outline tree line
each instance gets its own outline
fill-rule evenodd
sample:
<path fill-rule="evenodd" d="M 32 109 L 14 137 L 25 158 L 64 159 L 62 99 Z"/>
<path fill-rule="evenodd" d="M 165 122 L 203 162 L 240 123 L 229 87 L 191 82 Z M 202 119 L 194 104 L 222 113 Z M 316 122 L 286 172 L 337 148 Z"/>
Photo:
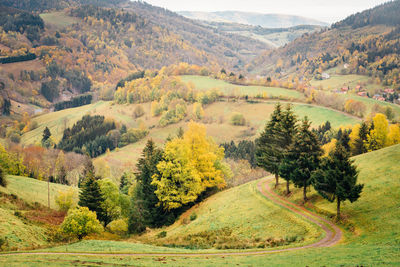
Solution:
<path fill-rule="evenodd" d="M 54 110 L 57 111 L 70 108 L 77 107 L 90 104 L 93 98 L 91 94 L 87 94 L 85 95 L 81 95 L 73 98 L 67 101 L 65 101 L 59 102 L 54 104 Z"/>
<path fill-rule="evenodd" d="M 305 203 L 308 200 L 307 195 L 307 188 L 312 185 L 319 193 L 323 197 L 332 202 L 337 200 L 337 218 L 340 219 L 340 204 L 346 200 L 353 202 L 359 198 L 363 185 L 357 184 L 357 179 L 358 173 L 350 158 L 350 154 L 341 143 L 337 143 L 333 151 L 326 157 L 322 157 L 323 152 L 317 137 L 310 128 L 311 124 L 306 116 L 299 124 L 290 104 L 283 110 L 281 105 L 277 104 L 274 111 L 266 125 L 264 130 L 256 141 L 256 154 L 257 164 L 269 172 L 275 175 L 276 183 L 276 187 L 279 183 L 279 177 L 283 178 L 286 182 L 286 194 L 290 194 L 290 183 L 292 182 L 296 187 L 303 188 L 303 199 Z"/>
<path fill-rule="evenodd" d="M 36 59 L 36 55 L 33 53 L 27 53 L 26 55 L 14 56 L 4 57 L 0 57 L 0 63 L 4 64 L 11 63 L 27 61 Z"/>

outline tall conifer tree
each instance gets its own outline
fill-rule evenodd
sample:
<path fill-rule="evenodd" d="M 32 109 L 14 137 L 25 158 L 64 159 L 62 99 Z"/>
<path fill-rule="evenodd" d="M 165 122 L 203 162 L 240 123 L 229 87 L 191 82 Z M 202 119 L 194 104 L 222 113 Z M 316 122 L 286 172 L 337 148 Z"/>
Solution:
<path fill-rule="evenodd" d="M 296 187 L 303 187 L 303 197 L 305 203 L 307 200 L 306 192 L 307 188 L 311 183 L 311 175 L 314 170 L 318 167 L 320 158 L 322 151 L 317 138 L 315 134 L 310 130 L 310 123 L 306 117 L 305 117 L 295 137 L 294 141 L 288 154 L 281 165 L 285 167 L 280 167 L 286 169 L 286 173 L 290 175 L 290 180 L 294 183 Z"/>
<path fill-rule="evenodd" d="M 297 124 L 297 119 L 292 109 L 292 107 L 289 103 L 282 115 L 282 119 L 280 125 L 280 135 L 281 139 L 280 146 L 282 153 L 282 160 L 288 156 L 290 149 L 297 131 L 296 122 Z M 279 167 L 279 174 L 282 178 L 286 180 L 286 193 L 289 194 L 291 189 L 289 187 L 290 183 L 290 173 L 287 173 L 281 170 L 283 169 Z M 280 166 L 282 164 L 281 160 Z"/>
<path fill-rule="evenodd" d="M 342 145 L 338 144 L 335 148 L 335 150 L 330 153 L 329 157 L 323 159 L 318 169 L 313 173 L 312 178 L 313 186 L 319 193 L 322 196 L 331 202 L 337 200 L 337 218 L 340 219 L 340 203 L 348 199 L 351 203 L 358 199 L 363 188 L 363 185 L 357 183 L 358 172 L 352 161 L 349 157 L 349 154 Z"/>
<path fill-rule="evenodd" d="M 276 183 L 276 187 L 279 183 L 279 167 L 282 157 L 282 152 L 281 145 L 282 139 L 280 133 L 280 129 L 282 117 L 282 108 L 279 102 L 275 107 L 275 109 L 266 125 L 264 130 L 256 141 L 256 157 L 258 166 L 275 175 Z"/>
<path fill-rule="evenodd" d="M 102 207 L 102 203 L 104 202 L 104 198 L 101 192 L 100 187 L 94 176 L 89 174 L 86 178 L 81 189 L 82 189 L 79 196 L 79 200 L 78 204 L 82 207 L 88 207 L 90 211 L 95 211 L 99 220 L 103 222 L 107 225 L 110 221 L 110 220 L 104 211 Z"/>

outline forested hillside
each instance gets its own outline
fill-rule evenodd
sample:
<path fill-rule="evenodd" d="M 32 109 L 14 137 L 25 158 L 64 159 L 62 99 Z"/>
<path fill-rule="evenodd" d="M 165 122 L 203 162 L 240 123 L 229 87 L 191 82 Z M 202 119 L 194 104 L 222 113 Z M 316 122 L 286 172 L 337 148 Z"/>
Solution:
<path fill-rule="evenodd" d="M 400 7 L 400 1 L 393 1 L 351 16 L 333 25 L 331 29 L 311 34 L 306 34 L 280 49 L 269 52 L 251 62 L 247 67 L 248 71 L 282 77 L 292 73 L 302 77 L 310 78 L 320 75 L 327 69 L 345 65 L 342 74 L 355 74 L 368 75 L 377 79 L 385 86 L 399 87 L 400 81 L 399 71 L 400 63 L 399 49 L 400 45 L 400 32 L 398 14 Z"/>
<path fill-rule="evenodd" d="M 6 65 L 0 65 L 0 79 L 8 96 L 1 101 L 1 108 L 5 114 L 12 113 L 22 115 L 23 111 L 17 110 L 15 106 L 6 106 L 9 100 L 16 101 L 31 113 L 42 108 L 51 108 L 53 103 L 70 101 L 74 96 L 94 91 L 94 99 L 112 99 L 115 86 L 118 81 L 139 70 L 156 69 L 182 62 L 204 66 L 218 71 L 222 68 L 239 69 L 248 61 L 269 48 L 265 43 L 237 35 L 225 33 L 203 25 L 166 10 L 141 2 L 111 1 L 62 1 L 36 0 L 34 1 L 5 1 L 0 11 L 3 15 L 0 20 L 0 56 Z M 47 12 L 39 16 L 37 12 Z"/>

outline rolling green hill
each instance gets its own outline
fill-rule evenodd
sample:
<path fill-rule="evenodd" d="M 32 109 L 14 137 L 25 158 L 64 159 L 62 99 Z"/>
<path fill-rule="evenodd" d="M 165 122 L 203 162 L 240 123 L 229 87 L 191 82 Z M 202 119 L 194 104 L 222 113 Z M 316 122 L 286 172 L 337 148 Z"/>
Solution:
<path fill-rule="evenodd" d="M 209 256 L 201 255 L 194 257 L 176 257 L 172 255 L 164 257 L 153 256 L 141 257 L 107 256 L 103 255 L 91 256 L 61 255 L 35 255 L 35 262 L 30 261 L 32 256 L 20 255 L 0 256 L 0 262 L 12 266 L 39 266 L 43 264 L 54 266 L 61 263 L 112 264 L 131 264 L 147 266 L 160 264 L 164 266 L 205 265 L 209 266 L 232 265 L 247 265 L 258 266 L 267 264 L 271 266 L 291 266 L 295 265 L 310 266 L 381 266 L 399 266 L 399 245 L 400 213 L 398 207 L 400 190 L 398 178 L 400 171 L 400 165 L 394 163 L 400 161 L 400 145 L 397 145 L 355 157 L 355 163 L 360 170 L 359 181 L 365 185 L 361 198 L 356 202 L 343 204 L 343 213 L 345 221 L 341 228 L 346 231 L 343 241 L 334 247 L 322 248 L 311 248 L 295 251 L 253 256 Z M 252 192 L 250 183 L 236 188 L 219 193 L 188 212 L 187 216 L 196 212 L 197 218 L 188 224 L 171 226 L 170 232 L 176 231 L 187 232 L 194 231 L 200 227 L 197 221 L 209 219 L 208 225 L 219 225 L 223 224 L 236 225 L 234 219 L 242 220 L 246 218 L 250 223 L 248 229 L 252 229 L 251 221 L 260 222 L 264 227 L 268 225 L 269 217 L 260 221 L 258 216 L 272 213 L 271 216 L 281 216 L 285 211 L 271 207 L 265 202 L 267 209 L 264 213 L 260 205 L 263 200 L 257 198 Z M 51 249 L 45 251 L 70 251 L 83 252 L 96 251 L 104 253 L 117 252 L 144 252 L 148 251 L 178 253 L 182 249 L 158 248 L 140 244 L 132 244 L 125 242 L 101 241 L 85 241 L 70 246 Z M 308 194 L 313 202 L 308 208 L 329 216 L 334 213 L 335 205 L 315 196 L 315 191 Z M 301 198 L 300 192 L 295 191 L 290 200 L 297 201 Z M 286 221 L 270 221 L 272 228 Z M 241 217 L 232 212 L 239 209 L 245 213 Z M 208 209 L 215 209 L 215 213 L 210 213 Z M 235 201 L 226 201 L 225 197 L 229 198 Z M 247 204 L 253 205 L 241 205 L 242 201 Z M 255 232 L 266 233 L 261 230 Z M 211 217 L 217 214 L 220 216 Z"/>
<path fill-rule="evenodd" d="M 180 76 L 183 82 L 192 82 L 197 90 L 208 90 L 216 88 L 228 95 L 230 94 L 242 96 L 244 95 L 253 96 L 253 97 L 264 92 L 265 92 L 271 97 L 277 97 L 282 96 L 287 98 L 298 99 L 303 99 L 304 97 L 300 92 L 283 88 L 274 87 L 256 86 L 244 86 L 232 84 L 221 80 L 214 79 L 210 77 L 191 75 Z"/>
<path fill-rule="evenodd" d="M 188 105 L 188 116 L 184 121 L 164 127 L 158 127 L 159 117 L 151 117 L 150 103 L 141 104 L 146 114 L 138 119 L 134 119 L 133 112 L 138 104 L 124 105 L 118 105 L 108 101 L 101 101 L 96 103 L 75 108 L 63 110 L 42 115 L 33 119 L 39 124 L 37 128 L 24 134 L 21 140 L 24 145 L 40 143 L 45 126 L 49 128 L 56 143 L 61 139 L 65 127 L 70 127 L 83 116 L 87 114 L 96 114 L 111 118 L 130 127 L 137 127 L 141 120 L 150 130 L 148 137 L 153 139 L 159 145 L 163 144 L 168 137 L 175 135 L 179 127 L 185 128 L 192 115 L 192 106 Z M 254 104 L 242 102 L 217 102 L 204 107 L 205 117 L 202 121 L 206 126 L 208 134 L 212 136 L 217 143 L 233 140 L 238 141 L 244 139 L 254 139 L 263 128 L 277 102 L 269 101 Z M 97 166 L 107 164 L 111 171 L 111 175 L 117 179 L 125 169 L 133 168 L 145 144 L 147 138 L 138 142 L 107 153 L 94 160 Z M 308 116 L 314 128 L 329 120 L 334 127 L 353 125 L 360 121 L 343 113 L 322 107 L 298 103 L 294 103 L 294 110 L 300 118 Z M 233 90 L 236 86 L 221 81 L 210 79 L 200 79 L 196 76 L 194 81 L 200 81 L 204 89 L 212 88 L 216 85 L 228 86 L 226 90 Z M 235 111 L 243 114 L 247 122 L 245 126 L 234 126 L 230 124 L 230 117 Z M 297 91 L 278 88 L 265 88 L 269 92 L 295 94 Z"/>

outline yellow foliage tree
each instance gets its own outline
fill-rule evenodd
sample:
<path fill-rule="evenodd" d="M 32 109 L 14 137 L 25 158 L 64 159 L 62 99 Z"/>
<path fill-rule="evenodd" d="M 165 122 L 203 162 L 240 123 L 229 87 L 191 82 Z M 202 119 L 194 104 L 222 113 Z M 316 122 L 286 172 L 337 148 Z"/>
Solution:
<path fill-rule="evenodd" d="M 388 143 L 388 139 L 389 125 L 385 115 L 380 113 L 377 113 L 373 119 L 374 127 L 374 128 L 367 137 L 366 148 L 367 146 L 368 151 L 372 151 L 380 149 L 385 147 Z"/>
<path fill-rule="evenodd" d="M 224 157 L 224 153 L 223 148 L 218 147 L 206 134 L 206 130 L 204 126 L 190 121 L 188 131 L 184 134 L 182 138 L 176 138 L 167 143 L 164 152 L 164 160 L 157 165 L 159 175 L 154 175 L 152 184 L 157 188 L 155 192 L 161 204 L 168 210 L 175 209 L 187 204 L 195 201 L 202 192 L 209 188 L 215 187 L 222 188 L 226 186 L 225 177 L 229 177 L 229 168 L 222 161 Z"/>
<path fill-rule="evenodd" d="M 391 125 L 389 129 L 388 140 L 388 145 L 392 145 L 399 144 L 400 142 L 400 129 L 399 125 Z"/>

